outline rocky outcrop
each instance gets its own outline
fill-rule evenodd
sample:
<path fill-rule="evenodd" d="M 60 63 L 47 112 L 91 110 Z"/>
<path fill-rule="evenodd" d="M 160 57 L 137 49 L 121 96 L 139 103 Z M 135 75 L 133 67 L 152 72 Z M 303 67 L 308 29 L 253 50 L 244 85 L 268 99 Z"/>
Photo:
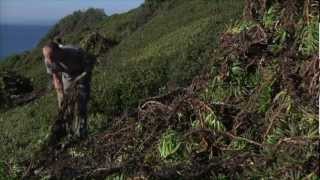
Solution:
<path fill-rule="evenodd" d="M 19 104 L 22 103 L 23 99 L 25 99 L 27 95 L 31 93 L 33 91 L 33 87 L 31 81 L 27 78 L 20 75 L 15 72 L 9 71 L 5 71 L 7 72 L 1 72 L 0 75 L 0 97 L 1 103 L 0 108 L 3 108 L 8 107 L 15 104 Z"/>

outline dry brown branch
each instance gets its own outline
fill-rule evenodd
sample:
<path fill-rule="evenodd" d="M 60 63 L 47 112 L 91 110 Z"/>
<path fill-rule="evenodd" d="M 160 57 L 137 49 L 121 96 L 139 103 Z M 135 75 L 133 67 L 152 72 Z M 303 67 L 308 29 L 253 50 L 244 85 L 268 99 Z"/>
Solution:
<path fill-rule="evenodd" d="M 119 172 L 121 172 L 121 170 L 128 166 L 129 163 L 127 162 L 128 163 L 123 163 L 123 164 L 112 167 L 104 168 L 98 168 L 90 171 L 83 176 L 78 177 L 78 179 L 84 179 L 101 178 L 105 178 L 105 177 L 113 174 Z"/>
<path fill-rule="evenodd" d="M 300 145 L 305 145 L 312 144 L 317 145 L 318 141 L 319 143 L 320 138 L 318 137 L 313 138 L 305 137 L 291 137 L 289 138 L 283 138 L 278 141 L 276 145 L 276 146 L 280 146 L 280 145 L 285 143 L 289 144 Z"/>
<path fill-rule="evenodd" d="M 273 111 L 273 109 L 274 109 L 276 105 L 274 103 L 271 108 L 271 112 L 267 112 L 266 118 L 265 119 L 269 118 L 269 122 L 270 121 L 268 126 L 266 130 L 263 134 L 262 139 L 263 137 L 263 141 L 264 143 L 271 130 L 274 125 L 274 123 L 277 117 L 282 113 L 283 107 L 280 107 L 282 106 L 276 108 L 276 111 Z M 270 114 L 270 118 L 269 116 Z"/>
<path fill-rule="evenodd" d="M 221 133 L 233 139 L 235 139 L 242 140 L 254 145 L 261 147 L 263 147 L 263 146 L 262 144 L 257 142 L 243 137 L 237 136 L 234 135 L 228 132 L 223 132 Z"/>
<path fill-rule="evenodd" d="M 103 139 L 109 139 L 110 137 L 118 135 L 128 130 L 133 128 L 135 126 L 132 125 L 127 127 L 126 127 L 119 130 L 113 133 L 108 133 L 103 136 Z"/>

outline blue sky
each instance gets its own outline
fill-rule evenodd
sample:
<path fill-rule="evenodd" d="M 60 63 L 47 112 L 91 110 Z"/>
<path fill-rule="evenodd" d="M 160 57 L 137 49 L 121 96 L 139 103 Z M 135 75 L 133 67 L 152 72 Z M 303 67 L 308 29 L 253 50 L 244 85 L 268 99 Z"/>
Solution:
<path fill-rule="evenodd" d="M 0 0 L 0 24 L 42 24 L 46 25 L 55 23 L 59 19 L 71 13 L 76 10 L 90 8 L 88 7 L 103 8 L 108 15 L 112 14 L 124 12 L 136 7 L 137 7 L 145 1 L 143 0 Z"/>

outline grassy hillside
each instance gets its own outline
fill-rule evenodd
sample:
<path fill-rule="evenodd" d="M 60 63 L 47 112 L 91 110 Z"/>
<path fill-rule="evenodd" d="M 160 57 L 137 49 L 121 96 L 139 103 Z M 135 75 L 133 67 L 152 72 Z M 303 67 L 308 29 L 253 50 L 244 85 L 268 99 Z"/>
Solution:
<path fill-rule="evenodd" d="M 106 58 L 102 59 L 101 67 L 97 67 L 97 71 L 104 71 L 101 75 L 95 76 L 95 82 L 106 82 L 102 86 L 94 88 L 100 96 L 92 100 L 98 103 L 98 111 L 108 112 L 111 108 L 122 111 L 127 108 L 135 107 L 139 99 L 165 92 L 168 87 L 167 81 L 173 86 L 172 88 L 184 85 L 191 80 L 193 76 L 207 64 L 211 52 L 215 45 L 213 42 L 217 42 L 218 32 L 220 32 L 225 25 L 224 21 L 229 21 L 234 14 L 227 14 L 223 16 L 216 13 L 222 6 L 226 7 L 239 6 L 228 2 L 212 1 L 192 1 L 184 2 L 174 1 L 176 7 L 166 11 L 159 11 L 157 15 L 141 28 L 137 29 L 131 36 L 124 40 L 109 53 Z M 111 70 L 105 72 L 106 68 Z M 113 99 L 105 101 L 106 98 Z"/>
<path fill-rule="evenodd" d="M 320 178 L 319 159 L 318 109 L 319 105 L 319 57 L 317 53 L 319 44 L 319 2 L 314 0 L 268 1 L 204 0 L 147 0 L 144 5 L 127 13 L 101 18 L 92 29 L 79 30 L 81 35 L 65 34 L 66 40 L 78 42 L 98 56 L 98 63 L 94 72 L 89 122 L 90 126 L 90 138 L 80 142 L 68 144 L 66 148 L 49 147 L 43 151 L 37 151 L 48 134 L 49 125 L 53 123 L 56 105 L 54 92 L 48 93 L 27 105 L 3 109 L 1 116 L 1 150 L 0 172 L 9 169 L 7 176 L 19 176 L 24 171 L 28 178 L 67 179 L 316 179 Z M 28 62 L 23 64 L 19 58 L 27 55 L 14 57 L 0 66 L 19 68 L 28 67 Z M 35 69 L 24 71 L 32 78 L 42 66 L 34 63 Z M 28 160 L 35 151 L 35 159 Z M 37 83 L 35 89 L 41 88 L 41 83 Z"/>
<path fill-rule="evenodd" d="M 36 91 L 42 91 L 46 87 L 48 78 L 43 67 L 41 52 L 41 45 L 48 39 L 59 34 L 66 43 L 80 44 L 85 47 L 89 47 L 90 51 L 98 56 L 99 61 L 95 68 L 92 85 L 92 99 L 90 103 L 90 130 L 92 134 L 107 128 L 114 117 L 119 115 L 124 111 L 130 111 L 136 107 L 141 99 L 165 93 L 178 87 L 187 85 L 201 70 L 207 66 L 213 55 L 213 50 L 217 45 L 219 34 L 233 18 L 238 17 L 241 13 L 243 2 L 234 0 L 220 1 L 195 0 L 185 1 L 179 0 L 177 1 L 165 1 L 161 3 L 147 2 L 142 6 L 123 14 L 107 16 L 93 10 L 85 12 L 77 12 L 65 18 L 55 26 L 43 40 L 39 43 L 39 47 L 29 52 L 11 57 L 0 64 L 1 71 L 15 71 L 30 79 Z M 4 112 L 0 114 L 1 125 L 0 129 L 1 139 L 0 160 L 10 167 L 16 167 L 20 163 L 31 157 L 33 153 L 39 146 L 48 134 L 49 127 L 56 114 L 55 94 L 50 92 L 28 104 L 3 110 Z M 94 32 L 106 41 L 88 41 Z M 82 19 L 86 27 L 79 27 L 76 19 Z M 98 49 L 102 46 L 106 46 L 104 50 Z M 18 168 L 13 172 L 19 172 Z"/>

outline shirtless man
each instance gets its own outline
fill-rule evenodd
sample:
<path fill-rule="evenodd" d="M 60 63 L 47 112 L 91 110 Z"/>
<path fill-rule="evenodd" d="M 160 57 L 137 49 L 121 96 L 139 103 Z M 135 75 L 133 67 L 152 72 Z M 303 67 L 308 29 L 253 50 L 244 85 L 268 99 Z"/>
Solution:
<path fill-rule="evenodd" d="M 87 136 L 87 104 L 89 99 L 90 91 L 90 79 L 92 68 L 93 68 L 94 60 L 87 57 L 91 57 L 81 49 L 70 46 L 59 46 L 59 44 L 52 42 L 50 42 L 43 47 L 43 53 L 46 69 L 48 74 L 52 76 L 53 85 L 57 92 L 58 104 L 60 109 L 62 105 L 63 99 L 68 92 L 69 88 L 75 83 L 77 83 L 76 87 L 79 91 L 79 100 L 78 98 L 79 108 L 78 117 L 76 121 L 71 128 L 72 134 L 79 138 L 83 138 Z"/>

